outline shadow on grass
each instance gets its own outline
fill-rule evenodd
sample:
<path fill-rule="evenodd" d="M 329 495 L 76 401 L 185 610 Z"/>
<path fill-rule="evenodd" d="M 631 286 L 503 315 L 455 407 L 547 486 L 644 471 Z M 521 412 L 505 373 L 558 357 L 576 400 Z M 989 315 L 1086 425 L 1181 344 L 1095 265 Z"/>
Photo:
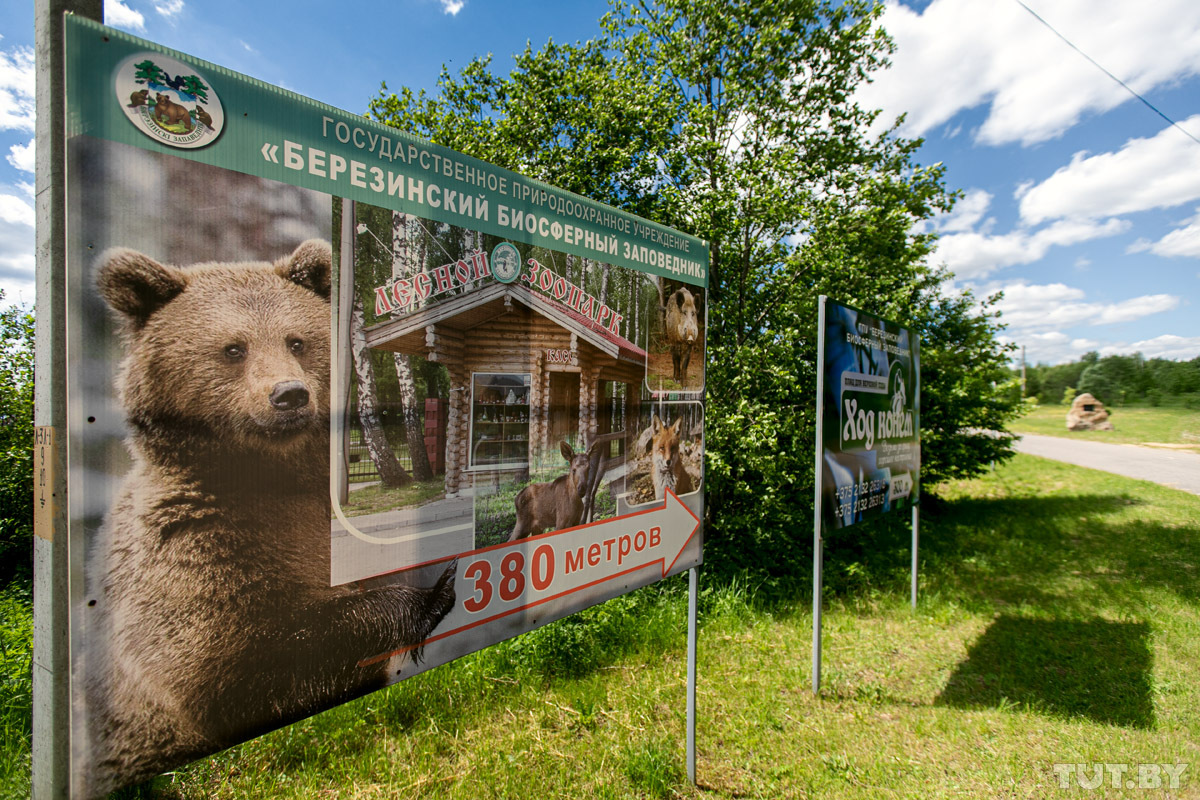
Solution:
<path fill-rule="evenodd" d="M 1200 525 L 1183 517 L 1168 524 L 1133 517 L 1129 512 L 1145 502 L 1134 495 L 1096 491 L 1066 496 L 957 499 L 949 501 L 928 497 L 923 500 L 920 570 L 923 590 L 948 591 L 974 610 L 994 610 L 996 606 L 1038 606 L 1056 617 L 1091 618 L 1098 605 L 1139 605 L 1147 589 L 1162 587 L 1189 601 L 1200 601 Z M 907 589 L 911 542 L 906 514 L 826 536 L 825 569 L 827 592 L 849 597 L 873 589 L 902 594 Z"/>
<path fill-rule="evenodd" d="M 1090 617 L 1098 603 L 1137 603 L 1146 589 L 1162 587 L 1191 602 L 1200 599 L 1197 557 L 1200 527 L 1177 519 L 1169 526 L 1147 519 L 1130 519 L 1126 512 L 1143 501 L 1125 494 L 1083 494 L 1070 497 L 1030 497 L 960 501 L 942 505 L 934 516 L 934 534 L 923 541 L 924 560 L 953 574 L 952 581 L 968 594 L 1012 604 L 1035 603 L 1060 616 Z"/>
<path fill-rule="evenodd" d="M 1144 622 L 1116 622 L 1100 619 L 1080 621 L 1034 619 L 1005 615 L 998 617 L 969 650 L 967 658 L 960 663 L 934 704 L 962 708 L 1003 708 L 1019 706 L 1031 711 L 1062 718 L 1083 717 L 1098 723 L 1146 729 L 1155 727 L 1151 688 L 1152 659 L 1149 642 L 1150 626 Z"/>
<path fill-rule="evenodd" d="M 1090 516 L 1094 521 L 1119 512 L 1138 501 L 1125 495 L 1088 494 L 1069 497 L 1028 497 L 944 500 L 931 496 L 923 497 L 920 553 L 923 573 L 927 565 L 957 573 L 963 565 L 976 565 L 982 572 L 1041 574 L 1061 568 L 1062 554 L 1072 548 L 1075 519 Z M 893 514 L 860 526 L 826 533 L 826 584 L 837 593 L 856 593 L 860 583 L 881 586 L 889 582 L 906 585 L 911 555 L 911 538 L 908 515 Z"/>

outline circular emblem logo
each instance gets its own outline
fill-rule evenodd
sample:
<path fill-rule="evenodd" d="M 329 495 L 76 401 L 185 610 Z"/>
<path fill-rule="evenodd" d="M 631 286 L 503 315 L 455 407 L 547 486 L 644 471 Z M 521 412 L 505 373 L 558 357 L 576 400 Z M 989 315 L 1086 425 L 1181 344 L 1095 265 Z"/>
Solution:
<path fill-rule="evenodd" d="M 514 282 L 521 274 L 521 260 L 519 252 L 515 246 L 507 242 L 502 242 L 493 249 L 490 259 L 490 268 L 493 276 L 499 281 L 506 284 Z"/>
<path fill-rule="evenodd" d="M 166 55 L 146 51 L 127 57 L 117 68 L 114 79 L 114 90 L 127 118 L 141 131 L 155 140 L 173 147 L 193 149 L 211 144 L 221 134 L 225 121 L 222 104 L 206 78 L 190 66 Z"/>

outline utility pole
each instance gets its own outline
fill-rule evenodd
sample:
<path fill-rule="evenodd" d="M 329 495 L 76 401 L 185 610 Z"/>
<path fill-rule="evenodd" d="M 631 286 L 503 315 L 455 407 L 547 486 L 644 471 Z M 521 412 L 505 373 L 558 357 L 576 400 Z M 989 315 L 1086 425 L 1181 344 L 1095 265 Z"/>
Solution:
<path fill-rule="evenodd" d="M 1021 397 L 1023 400 L 1026 396 L 1026 349 L 1025 345 L 1022 345 L 1021 368 Z"/>

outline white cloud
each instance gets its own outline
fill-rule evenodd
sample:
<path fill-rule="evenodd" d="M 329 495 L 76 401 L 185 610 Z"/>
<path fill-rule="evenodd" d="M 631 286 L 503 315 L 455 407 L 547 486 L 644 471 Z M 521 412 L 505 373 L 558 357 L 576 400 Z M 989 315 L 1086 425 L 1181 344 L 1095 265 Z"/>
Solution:
<path fill-rule="evenodd" d="M 35 212 L 32 205 L 19 197 L 9 194 L 0 194 L 0 222 L 16 225 L 22 225 L 32 228 L 35 224 Z"/>
<path fill-rule="evenodd" d="M 863 105 L 885 109 L 884 123 L 907 111 L 904 135 L 917 136 L 949 121 L 961 111 L 989 104 L 988 116 L 974 137 L 987 145 L 1017 142 L 1027 145 L 1059 136 L 1087 114 L 1102 112 L 1134 98 L 1014 2 L 979 2 L 975 0 L 933 0 L 921 13 L 894 1 L 887 5 L 882 24 L 898 44 L 890 67 L 856 97 Z M 1137 91 L 1142 92 L 1200 73 L 1200 4 L 1190 0 L 1158 0 L 1154 3 L 1132 3 L 1124 0 L 1041 0 L 1030 4 L 1048 23 Z"/>
<path fill-rule="evenodd" d="M 465 4 L 465 0 L 439 0 L 444 13 L 455 16 L 462 10 Z"/>
<path fill-rule="evenodd" d="M 1008 325 L 1007 335 L 1020 341 L 1035 335 L 1062 334 L 1063 329 L 1081 325 L 1105 325 L 1132 321 L 1176 308 L 1181 303 L 1178 296 L 1166 294 L 1143 295 L 1114 303 L 1087 302 L 1084 290 L 1059 283 L 1038 285 L 1018 282 L 991 288 L 988 293 L 998 288 L 1003 290 L 1004 296 L 997 306 L 1002 315 L 1000 320 Z"/>
<path fill-rule="evenodd" d="M 155 11 L 160 15 L 170 20 L 181 13 L 185 5 L 184 0 L 155 0 L 154 5 Z"/>
<path fill-rule="evenodd" d="M 35 55 L 33 49 L 28 47 L 17 47 L 10 51 L 0 52 L 0 130 L 7 129 L 23 130 L 33 132 L 35 125 Z"/>
<path fill-rule="evenodd" d="M 26 145 L 17 144 L 10 147 L 10 153 L 7 157 L 7 161 L 14 167 L 22 171 L 31 173 L 35 172 L 35 139 L 30 139 Z"/>
<path fill-rule="evenodd" d="M 1200 337 L 1184 337 L 1172 334 L 1166 334 L 1138 342 L 1107 345 L 1098 348 L 1101 355 L 1141 353 L 1147 358 L 1162 358 L 1175 360 L 1190 359 L 1200 356 Z"/>
<path fill-rule="evenodd" d="M 1154 294 L 1133 298 L 1113 304 L 1101 305 L 1095 319 L 1090 322 L 1094 325 L 1113 324 L 1133 321 L 1148 316 L 1174 309 L 1180 304 L 1180 298 L 1174 295 L 1166 294 Z"/>
<path fill-rule="evenodd" d="M 1053 246 L 1065 246 L 1120 234 L 1130 227 L 1128 220 L 1110 219 L 1102 223 L 1092 221 L 1061 220 L 1039 230 L 1018 229 L 1005 234 L 991 235 L 975 232 L 956 233 L 944 236 L 938 241 L 936 250 L 929 259 L 935 264 L 944 264 L 960 279 L 982 278 L 1002 268 L 1039 261 Z"/>
<path fill-rule="evenodd" d="M 1174 206 L 1200 198 L 1200 146 L 1174 127 L 1168 126 L 1152 137 L 1131 139 L 1117 151 L 1093 155 L 1076 153 L 1070 164 L 1059 169 L 1050 177 L 1025 192 L 1020 198 L 1021 219 L 1029 224 L 1066 217 L 1093 218 Z M 1200 132 L 1200 114 L 1180 123 L 1186 130 Z"/>
<path fill-rule="evenodd" d="M 1200 207 L 1195 215 L 1182 227 L 1178 228 L 1165 236 L 1157 242 L 1151 242 L 1141 238 L 1130 246 L 1126 251 L 1131 253 L 1145 251 L 1149 251 L 1164 257 L 1185 257 L 1200 258 Z"/>
<path fill-rule="evenodd" d="M 951 212 L 935 216 L 933 221 L 937 230 L 945 234 L 969 231 L 975 229 L 983 219 L 990 205 L 993 196 L 987 191 L 980 189 L 971 189 L 960 199 L 956 203 Z"/>
<path fill-rule="evenodd" d="M 14 195 L 0 193 L 0 287 L 5 293 L 5 302 L 32 302 L 35 272 L 34 208 L 30 203 Z"/>
<path fill-rule="evenodd" d="M 1067 246 L 1124 233 L 1132 227 L 1132 221 L 1118 216 L 1177 205 L 1200 198 L 1200 146 L 1169 125 L 1153 137 L 1130 140 L 1117 151 L 1093 155 L 1078 152 L 1071 162 L 1040 183 L 1022 183 L 1013 195 L 1019 201 L 1020 221 L 1017 227 L 1001 235 L 990 232 L 996 220 L 986 216 L 993 197 L 981 188 L 969 191 L 950 214 L 934 218 L 932 227 L 943 234 L 930 261 L 944 264 L 961 279 L 979 279 L 1005 268 L 1040 261 L 1054 246 Z M 1143 238 L 1128 247 L 1128 252 L 1150 251 L 1161 256 L 1200 257 L 1200 208 L 1194 218 L 1156 243 Z M 1200 114 L 1183 123 L 1200 132 Z M 1089 266 L 1090 260 L 1081 257 L 1074 262 L 1077 268 Z"/>
<path fill-rule="evenodd" d="M 145 19 L 143 14 L 131 8 L 120 0 L 108 0 L 104 4 L 104 22 L 110 26 L 143 32 L 145 31 Z"/>
<path fill-rule="evenodd" d="M 1043 334 L 1035 334 L 1016 339 L 1010 336 L 1001 338 L 1004 343 L 1014 342 L 1026 347 L 1026 360 L 1028 364 L 1044 363 L 1056 364 L 1079 360 L 1085 353 L 1096 351 L 1102 356 L 1140 353 L 1147 358 L 1162 358 L 1174 360 L 1189 360 L 1200 355 L 1200 337 L 1189 337 L 1167 334 L 1135 342 L 1116 342 L 1104 343 L 1093 339 L 1079 338 L 1072 339 L 1064 334 L 1054 332 Z"/>
<path fill-rule="evenodd" d="M 1048 363 L 1055 364 L 1078 360 L 1085 353 L 1099 350 L 1101 345 L 1098 341 L 1082 338 L 1073 338 L 1061 332 L 1055 331 L 1043 333 L 1027 333 L 1018 338 L 1007 335 L 997 337 L 1005 344 L 1014 343 L 1025 349 L 1026 364 Z M 1013 359 L 1014 363 L 1019 363 L 1019 349 Z"/>
<path fill-rule="evenodd" d="M 1002 314 L 1001 321 L 1008 326 L 1000 338 L 1004 343 L 1015 343 L 1026 348 L 1027 363 L 1060 363 L 1077 359 L 1091 350 L 1103 354 L 1142 352 L 1147 357 L 1190 358 L 1200 354 L 1200 337 L 1186 338 L 1168 334 L 1133 343 L 1103 342 L 1096 338 L 1073 336 L 1065 331 L 1079 325 L 1098 326 L 1131 321 L 1176 308 L 1180 303 L 1179 297 L 1161 294 L 1136 297 L 1114 303 L 1087 302 L 1085 291 L 1061 283 L 1034 285 L 1019 282 L 1003 286 L 989 286 L 987 294 L 1001 288 L 1005 294 L 998 307 Z"/>

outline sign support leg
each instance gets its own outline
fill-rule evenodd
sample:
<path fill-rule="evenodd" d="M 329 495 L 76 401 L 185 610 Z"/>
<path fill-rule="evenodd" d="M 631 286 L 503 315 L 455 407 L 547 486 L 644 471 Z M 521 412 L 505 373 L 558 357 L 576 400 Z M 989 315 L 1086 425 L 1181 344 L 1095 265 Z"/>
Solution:
<path fill-rule="evenodd" d="M 688 779 L 695 786 L 697 778 L 696 767 L 696 679 L 697 635 L 698 567 L 692 567 L 689 572 L 687 677 L 687 694 L 686 703 L 687 711 L 686 734 L 686 762 Z"/>
<path fill-rule="evenodd" d="M 912 554 L 911 577 L 911 604 L 913 609 L 917 607 L 918 587 L 918 555 L 919 533 L 919 506 L 915 504 L 912 507 L 911 527 L 912 533 Z"/>
<path fill-rule="evenodd" d="M 825 352 L 826 306 L 827 297 L 821 294 L 818 305 L 818 352 L 816 400 L 816 418 L 814 452 L 813 571 L 813 623 L 812 646 L 812 691 L 814 695 L 819 695 L 821 672 L 821 651 L 822 575 L 823 561 L 822 516 L 824 451 L 825 447 L 823 435 Z"/>
<path fill-rule="evenodd" d="M 819 519 L 814 529 L 813 618 L 812 651 L 812 691 L 814 695 L 819 694 L 821 677 L 822 623 L 823 542 L 820 535 Z"/>

